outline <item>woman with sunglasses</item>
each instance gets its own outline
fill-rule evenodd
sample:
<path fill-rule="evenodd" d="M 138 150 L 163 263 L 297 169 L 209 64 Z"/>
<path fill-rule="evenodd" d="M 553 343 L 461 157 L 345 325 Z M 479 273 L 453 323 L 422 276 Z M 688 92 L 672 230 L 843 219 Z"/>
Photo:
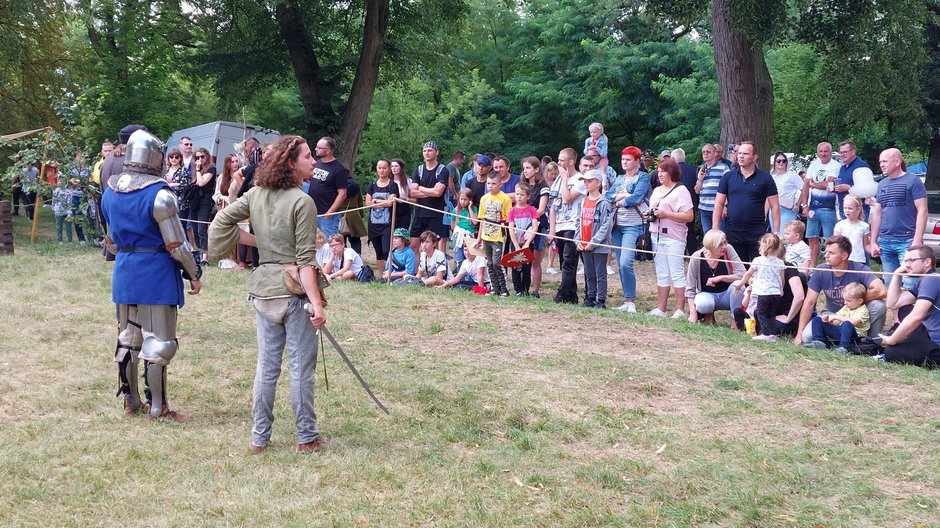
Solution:
<path fill-rule="evenodd" d="M 195 203 L 190 203 L 191 219 L 195 221 L 196 247 L 201 251 L 201 264 L 205 266 L 208 262 L 206 255 L 208 240 L 208 224 L 212 217 L 214 205 L 213 198 L 217 174 L 217 170 L 212 161 L 211 155 L 207 149 L 200 147 L 195 152 L 193 163 L 194 184 L 198 187 L 193 195 Z"/>
<path fill-rule="evenodd" d="M 184 194 L 191 182 L 190 173 L 183 164 L 183 156 L 180 150 L 176 149 L 171 149 L 167 157 L 167 163 L 166 167 L 165 178 L 169 185 L 176 195 L 179 209 L 179 216 L 185 226 L 189 217 L 189 202 L 184 199 Z"/>
<path fill-rule="evenodd" d="M 794 171 L 789 169 L 787 155 L 778 151 L 773 155 L 774 166 L 771 174 L 776 184 L 780 203 L 780 226 L 773 226 L 774 230 L 779 236 L 783 236 L 784 226 L 789 222 L 796 219 L 799 208 L 799 201 L 804 181 Z"/>

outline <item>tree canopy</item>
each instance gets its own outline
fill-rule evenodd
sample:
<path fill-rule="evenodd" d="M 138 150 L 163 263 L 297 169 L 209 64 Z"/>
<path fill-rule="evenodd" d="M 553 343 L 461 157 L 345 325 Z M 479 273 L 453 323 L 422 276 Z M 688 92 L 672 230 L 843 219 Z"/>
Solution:
<path fill-rule="evenodd" d="M 0 123 L 10 132 L 51 124 L 85 147 L 95 147 L 129 122 L 142 122 L 164 138 L 177 129 L 219 119 L 242 121 L 312 137 L 335 135 L 340 142 L 339 157 L 368 178 L 377 157 L 404 157 L 411 165 L 418 160 L 421 142 L 435 138 L 445 152 L 495 150 L 517 159 L 526 155 L 555 155 L 561 148 L 581 145 L 591 122 L 603 122 L 614 152 L 630 144 L 653 149 L 684 147 L 693 163 L 701 144 L 733 136 L 733 121 L 759 120 L 769 133 L 766 149 L 810 153 L 819 141 L 855 140 L 862 156 L 872 162 L 881 148 L 898 145 L 912 161 L 937 156 L 930 165 L 940 171 L 940 90 L 932 80 L 940 70 L 940 9 L 936 0 L 760 0 L 591 0 L 519 2 L 512 0 L 353 0 L 343 3 L 290 0 L 158 0 L 144 2 L 39 0 L 9 3 L 0 10 L 0 43 L 5 59 L 0 66 Z M 750 51 L 746 75 L 729 69 L 727 38 Z M 724 90 L 756 90 L 765 106 L 739 106 Z"/>

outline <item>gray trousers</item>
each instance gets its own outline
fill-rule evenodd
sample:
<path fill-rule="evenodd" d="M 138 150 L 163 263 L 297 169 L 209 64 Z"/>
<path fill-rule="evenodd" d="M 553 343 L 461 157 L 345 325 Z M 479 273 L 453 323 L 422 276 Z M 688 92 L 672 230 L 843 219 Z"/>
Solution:
<path fill-rule="evenodd" d="M 254 384 L 252 413 L 254 421 L 252 432 L 252 444 L 261 447 L 268 445 L 272 432 L 276 386 L 280 375 L 282 356 L 286 346 L 290 380 L 291 402 L 296 418 L 297 444 L 312 442 L 319 434 L 314 406 L 314 381 L 317 357 L 317 335 L 308 315 L 302 308 L 305 297 L 293 296 L 288 303 L 287 310 L 280 324 L 273 323 L 257 312 L 258 357 Z"/>

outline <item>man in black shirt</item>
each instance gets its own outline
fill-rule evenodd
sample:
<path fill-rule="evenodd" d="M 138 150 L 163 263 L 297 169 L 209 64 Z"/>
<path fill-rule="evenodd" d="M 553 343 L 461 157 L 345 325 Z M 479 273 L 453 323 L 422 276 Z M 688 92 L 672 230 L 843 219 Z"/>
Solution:
<path fill-rule="evenodd" d="M 449 173 L 438 161 L 438 145 L 430 140 L 423 145 L 422 153 L 425 163 L 415 168 L 412 176 L 411 197 L 416 199 L 415 215 L 410 232 L 410 243 L 413 250 L 418 254 L 419 246 L 419 238 L 422 232 L 431 231 L 441 238 L 445 239 L 449 238 L 450 226 L 443 223 L 444 195 L 449 177 Z"/>
<path fill-rule="evenodd" d="M 330 137 L 323 137 L 316 143 L 315 150 L 317 162 L 311 178 L 308 193 L 314 201 L 317 208 L 318 218 L 318 228 L 327 237 L 338 233 L 339 223 L 341 215 L 335 213 L 341 209 L 346 199 L 349 174 L 349 170 L 338 160 L 334 156 L 336 141 Z"/>

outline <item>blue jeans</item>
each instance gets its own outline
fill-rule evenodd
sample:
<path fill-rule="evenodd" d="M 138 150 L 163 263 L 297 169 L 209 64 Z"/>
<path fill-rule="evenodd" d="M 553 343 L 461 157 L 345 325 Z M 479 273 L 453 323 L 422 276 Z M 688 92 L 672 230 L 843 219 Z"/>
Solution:
<path fill-rule="evenodd" d="M 636 296 L 636 276 L 634 266 L 636 255 L 635 251 L 616 249 L 615 251 L 619 269 L 620 280 L 623 291 L 624 299 L 628 301 L 633 301 Z M 633 226 L 618 226 L 613 226 L 612 233 L 612 244 L 618 247 L 635 248 L 637 239 L 642 232 L 643 227 L 639 225 Z"/>
<path fill-rule="evenodd" d="M 811 321 L 813 336 L 814 341 L 826 342 L 827 339 L 834 342 L 838 341 L 838 346 L 848 349 L 852 343 L 858 336 L 855 326 L 849 322 L 845 321 L 837 325 L 823 322 L 820 316 L 816 316 Z"/>
<path fill-rule="evenodd" d="M 897 239 L 880 237 L 877 242 L 881 249 L 881 257 L 883 271 L 887 273 L 891 273 L 898 268 L 913 240 L 914 239 Z M 887 275 L 883 279 L 886 285 L 890 285 L 891 276 Z"/>
<path fill-rule="evenodd" d="M 796 212 L 781 206 L 780 209 L 780 220 L 781 226 L 775 226 L 777 228 L 772 231 L 782 237 L 784 233 L 784 228 L 788 222 L 795 220 L 797 216 Z M 768 224 L 772 225 L 772 215 L 768 212 Z"/>
<path fill-rule="evenodd" d="M 328 239 L 332 234 L 338 234 L 338 230 L 341 214 L 335 212 L 330 219 L 322 217 L 317 217 L 317 228 L 323 233 L 324 237 Z"/>
<path fill-rule="evenodd" d="M 713 215 L 713 211 L 709 210 L 699 209 L 700 218 L 703 230 L 703 233 L 706 233 L 713 228 L 713 224 L 712 219 Z M 725 231 L 726 227 L 724 218 L 722 218 L 720 222 L 719 230 Z"/>
<path fill-rule="evenodd" d="M 836 213 L 834 208 L 820 208 L 818 209 L 812 209 L 813 217 L 807 220 L 806 238 L 820 238 L 824 240 L 832 236 L 836 220 Z"/>
<path fill-rule="evenodd" d="M 271 437 L 274 418 L 274 404 L 277 383 L 281 372 L 282 357 L 286 346 L 290 381 L 291 404 L 296 418 L 297 444 L 314 441 L 319 435 L 314 407 L 314 383 L 317 355 L 317 342 L 315 330 L 308 315 L 302 308 L 302 303 L 307 302 L 305 297 L 295 296 L 290 299 L 286 314 L 281 324 L 272 323 L 259 313 L 256 318 L 258 349 L 258 357 L 254 383 L 252 412 L 254 421 L 252 432 L 252 445 L 263 447 L 267 445 Z"/>

